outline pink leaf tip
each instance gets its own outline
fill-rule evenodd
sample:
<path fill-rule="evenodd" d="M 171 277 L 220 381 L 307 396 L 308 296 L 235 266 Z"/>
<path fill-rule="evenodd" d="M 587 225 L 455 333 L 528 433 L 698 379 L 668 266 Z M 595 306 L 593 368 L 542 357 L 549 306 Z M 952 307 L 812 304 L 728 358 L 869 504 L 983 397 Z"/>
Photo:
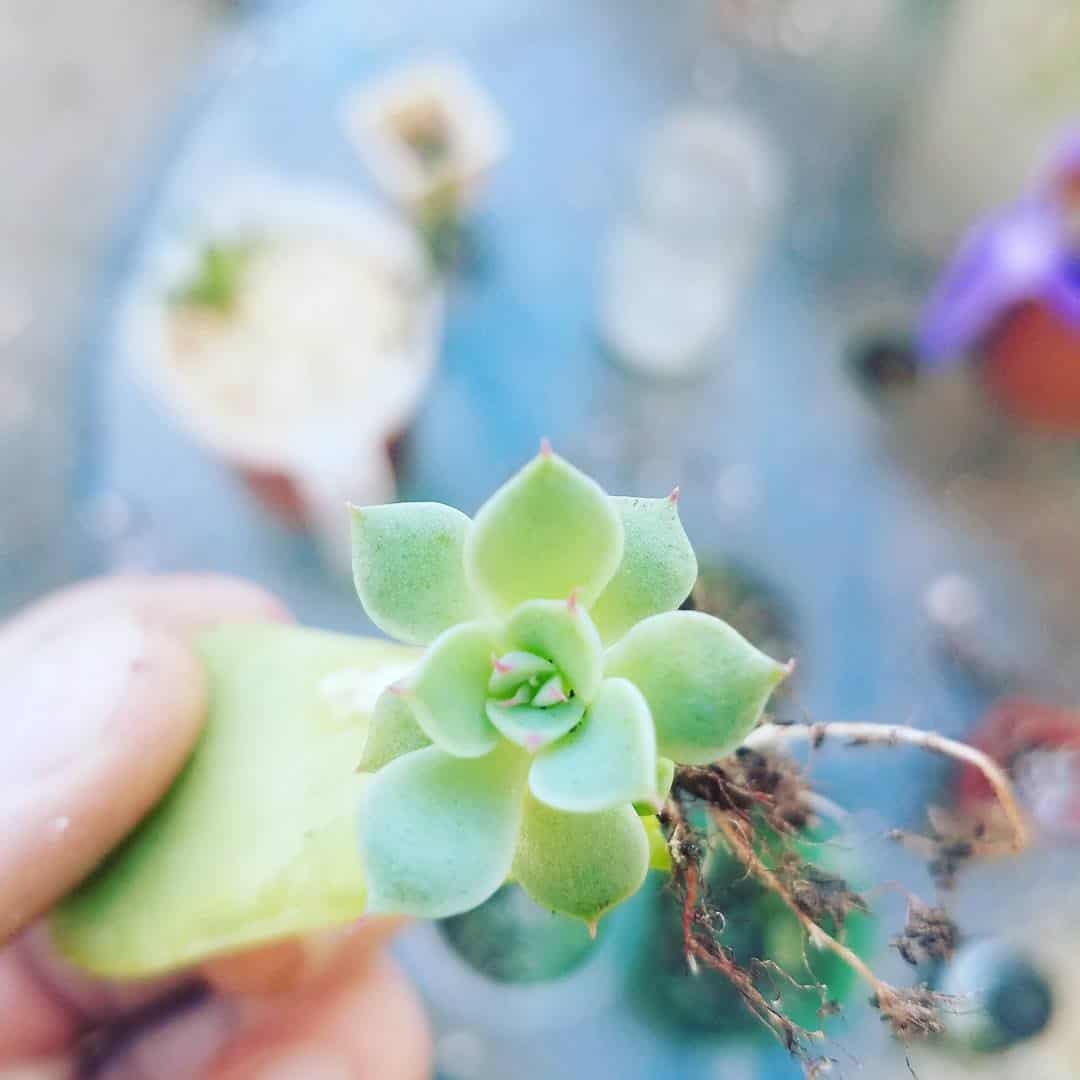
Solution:
<path fill-rule="evenodd" d="M 539 735 L 531 734 L 526 736 L 524 740 L 526 749 L 532 753 L 541 747 L 543 740 Z"/>
<path fill-rule="evenodd" d="M 523 684 L 514 694 L 512 697 L 495 702 L 499 707 L 508 709 L 525 704 L 530 700 L 530 689 L 528 684 Z"/>
<path fill-rule="evenodd" d="M 509 674 L 513 669 L 513 665 L 507 663 L 500 659 L 494 652 L 491 657 L 493 669 L 500 674 Z"/>
<path fill-rule="evenodd" d="M 576 586 L 571 592 L 567 600 L 567 610 L 572 614 L 577 614 L 579 607 L 579 590 Z"/>
<path fill-rule="evenodd" d="M 539 452 L 541 457 L 548 458 L 553 454 L 552 447 L 550 440 L 545 436 L 541 438 Z"/>
<path fill-rule="evenodd" d="M 676 505 L 678 503 L 680 496 L 680 488 L 677 484 L 666 498 L 672 505 Z"/>
<path fill-rule="evenodd" d="M 785 677 L 788 677 L 796 670 L 797 662 L 796 658 L 792 657 L 785 664 L 781 665 L 784 672 Z"/>

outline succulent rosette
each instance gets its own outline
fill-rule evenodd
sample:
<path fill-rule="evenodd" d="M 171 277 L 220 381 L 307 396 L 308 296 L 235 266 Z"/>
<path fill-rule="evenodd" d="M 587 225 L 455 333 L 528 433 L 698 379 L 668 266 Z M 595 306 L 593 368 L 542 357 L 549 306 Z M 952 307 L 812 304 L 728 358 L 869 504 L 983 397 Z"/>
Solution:
<path fill-rule="evenodd" d="M 612 497 L 544 445 L 539 455 L 491 497 L 472 520 L 453 508 L 435 503 L 395 504 L 353 510 L 354 579 L 364 608 L 378 628 L 404 642 L 428 647 L 414 670 L 382 693 L 374 712 L 360 766 L 370 776 L 363 790 L 359 831 L 369 910 L 442 918 L 478 906 L 508 880 L 517 881 L 540 905 L 590 922 L 639 889 L 650 863 L 650 838 L 642 817 L 655 814 L 670 785 L 675 763 L 705 763 L 732 753 L 759 719 L 770 694 L 787 671 L 714 616 L 677 610 L 695 582 L 697 562 L 678 515 L 676 498 L 646 499 Z"/>

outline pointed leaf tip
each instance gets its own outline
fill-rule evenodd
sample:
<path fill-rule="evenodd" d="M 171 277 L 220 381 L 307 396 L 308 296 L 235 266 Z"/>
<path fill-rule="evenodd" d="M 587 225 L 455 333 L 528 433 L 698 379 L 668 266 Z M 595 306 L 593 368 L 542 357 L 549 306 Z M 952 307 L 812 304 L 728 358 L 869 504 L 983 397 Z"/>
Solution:
<path fill-rule="evenodd" d="M 598 813 L 564 813 L 550 808 L 527 794 L 512 875 L 537 904 L 588 923 L 596 923 L 604 913 L 637 891 L 644 881 L 650 858 L 649 842 L 643 824 L 629 805 Z"/>
<path fill-rule="evenodd" d="M 669 497 L 654 499 L 614 497 L 610 500 L 623 521 L 625 539 L 622 559 L 616 573 L 590 610 L 590 614 L 605 641 L 615 641 L 637 623 L 649 616 L 676 609 L 690 592 L 697 577 L 697 562 L 691 545 L 679 517 L 676 490 Z"/>
<path fill-rule="evenodd" d="M 633 682 L 644 696 L 655 721 L 659 753 L 684 764 L 705 764 L 733 752 L 757 723 L 772 692 L 784 676 L 784 668 L 750 644 L 723 621 L 699 612 L 676 611 L 654 616 L 639 623 L 608 652 L 604 668 L 608 676 L 621 676 Z"/>
<path fill-rule="evenodd" d="M 539 450 L 540 456 L 546 458 L 551 458 L 553 451 L 550 440 L 545 436 L 541 438 Z"/>
<path fill-rule="evenodd" d="M 667 497 L 667 501 L 673 505 L 678 503 L 680 496 L 680 489 L 679 485 L 675 485 L 671 492 Z"/>
<path fill-rule="evenodd" d="M 580 588 L 579 602 L 588 608 L 615 573 L 622 556 L 623 532 L 621 520 L 600 486 L 556 454 L 548 452 L 532 460 L 496 492 L 479 510 L 465 543 L 465 563 L 468 580 L 495 612 L 506 612 L 525 601 L 537 598 L 565 601 L 572 587 Z"/>

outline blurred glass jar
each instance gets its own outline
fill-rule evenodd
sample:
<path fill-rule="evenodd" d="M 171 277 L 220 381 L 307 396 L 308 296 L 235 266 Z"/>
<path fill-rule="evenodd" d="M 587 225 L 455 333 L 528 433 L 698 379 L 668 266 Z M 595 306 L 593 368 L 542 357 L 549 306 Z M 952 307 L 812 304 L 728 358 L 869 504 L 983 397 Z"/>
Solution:
<path fill-rule="evenodd" d="M 728 328 L 773 230 L 783 199 L 783 169 L 771 140 L 751 118 L 737 111 L 686 107 L 673 112 L 650 140 L 639 175 L 634 208 L 613 227 L 601 275 L 600 328 L 604 342 L 627 367 L 656 376 L 683 376 L 703 370 L 716 355 L 715 347 Z"/>

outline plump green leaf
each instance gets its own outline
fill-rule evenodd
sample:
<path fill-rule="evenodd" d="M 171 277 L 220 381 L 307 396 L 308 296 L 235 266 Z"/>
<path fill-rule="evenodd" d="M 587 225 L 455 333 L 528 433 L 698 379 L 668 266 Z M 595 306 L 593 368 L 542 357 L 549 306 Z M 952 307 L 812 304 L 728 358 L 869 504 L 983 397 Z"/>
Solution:
<path fill-rule="evenodd" d="M 659 818 L 655 815 L 640 817 L 646 835 L 649 848 L 649 869 L 666 873 L 670 873 L 672 867 L 670 850 L 660 825 Z"/>
<path fill-rule="evenodd" d="M 519 842 L 513 865 L 513 877 L 540 906 L 594 924 L 605 912 L 637 891 L 646 876 L 650 857 L 649 842 L 641 820 L 628 805 L 593 814 L 562 812 L 549 807 L 527 794 Z"/>
<path fill-rule="evenodd" d="M 658 756 L 656 760 L 656 771 L 655 794 L 649 800 L 635 800 L 634 807 L 638 815 L 646 818 L 656 816 L 658 809 L 658 803 L 662 805 L 669 793 L 674 779 L 675 763 L 669 758 Z"/>
<path fill-rule="evenodd" d="M 420 726 L 433 743 L 449 753 L 463 757 L 476 757 L 487 753 L 494 747 L 498 736 L 485 714 L 492 655 L 496 645 L 495 628 L 490 622 L 478 621 L 457 626 L 445 632 L 432 644 L 414 674 L 406 683 L 403 692 Z"/>
<path fill-rule="evenodd" d="M 552 808 L 578 813 L 596 812 L 637 800 L 656 799 L 656 743 L 652 718 L 644 698 L 634 685 L 625 679 L 604 679 L 580 727 L 536 757 L 529 774 L 530 789 L 535 797 Z"/>
<path fill-rule="evenodd" d="M 734 751 L 757 722 L 773 689 L 785 676 L 787 669 L 753 647 L 725 622 L 703 613 L 679 611 L 653 616 L 638 624 L 608 652 L 605 663 L 606 675 L 628 678 L 642 691 L 654 718 L 659 753 L 685 764 L 706 764 Z"/>
<path fill-rule="evenodd" d="M 361 857 L 368 885 L 368 911 L 440 918 L 464 912 L 485 901 L 506 880 L 512 864 L 520 822 L 527 757 L 503 741 L 495 751 L 481 758 L 456 758 L 432 746 L 399 758 L 373 776 L 365 789 L 361 805 L 359 832 Z"/>
<path fill-rule="evenodd" d="M 474 617 L 478 611 L 465 576 L 463 553 L 471 522 L 462 512 L 438 503 L 400 503 L 352 509 L 352 540 L 354 583 L 365 612 L 380 629 L 398 640 L 425 645 L 448 628 Z"/>
<path fill-rule="evenodd" d="M 497 698 L 509 697 L 522 684 L 534 678 L 552 673 L 556 669 L 551 661 L 529 652 L 512 651 L 499 657 L 493 657 L 492 662 L 493 669 L 488 684 L 489 691 Z"/>
<path fill-rule="evenodd" d="M 531 753 L 537 752 L 563 736 L 580 722 L 585 710 L 585 704 L 579 699 L 575 699 L 544 708 L 522 705 L 510 706 L 497 701 L 488 701 L 487 706 L 487 716 L 495 727 L 508 739 Z"/>
<path fill-rule="evenodd" d="M 385 690 L 378 700 L 372 716 L 357 769 L 362 772 L 374 772 L 399 757 L 411 752 L 431 745 L 431 741 L 420 726 L 409 703 L 400 693 Z"/>
<path fill-rule="evenodd" d="M 697 560 L 679 517 L 676 497 L 649 499 L 628 497 L 613 497 L 612 502 L 620 514 L 624 530 L 624 552 L 618 569 L 589 612 L 604 641 L 614 641 L 625 633 L 636 623 L 652 615 L 677 609 L 690 593 L 697 576 Z"/>
<path fill-rule="evenodd" d="M 535 654 L 551 661 L 566 679 L 575 696 L 587 704 L 592 700 L 602 676 L 603 653 L 600 638 L 588 615 L 578 602 L 564 600 L 534 600 L 522 604 L 510 614 L 501 635 L 509 648 Z"/>
<path fill-rule="evenodd" d="M 415 651 L 380 640 L 346 637 L 279 625 L 225 627 L 201 638 L 198 649 L 208 672 L 210 691 L 207 723 L 193 755 L 164 799 L 136 831 L 52 916 L 52 933 L 64 956 L 98 976 L 139 977 L 181 968 L 218 952 L 228 952 L 350 921 L 364 911 L 365 889 L 355 843 L 355 814 L 362 780 L 355 771 L 366 736 L 368 715 L 355 710 L 344 714 L 319 686 L 341 668 L 371 672 L 376 683 L 415 659 Z"/>
<path fill-rule="evenodd" d="M 623 550 L 622 522 L 601 487 L 558 456 L 546 450 L 515 475 L 480 508 L 465 543 L 465 562 L 468 578 L 496 611 L 507 611 L 529 599 L 566 599 L 574 589 L 580 590 L 580 600 L 586 607 L 598 596 L 617 569 Z"/>

